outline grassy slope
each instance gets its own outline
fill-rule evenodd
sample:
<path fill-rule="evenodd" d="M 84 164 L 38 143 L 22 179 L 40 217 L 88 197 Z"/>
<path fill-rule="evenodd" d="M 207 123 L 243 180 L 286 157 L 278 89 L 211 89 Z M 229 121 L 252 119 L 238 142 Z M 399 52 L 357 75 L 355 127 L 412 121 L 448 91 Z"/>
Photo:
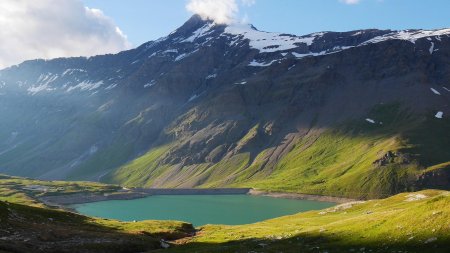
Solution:
<path fill-rule="evenodd" d="M 187 236 L 192 229 L 190 224 L 172 221 L 147 221 L 131 223 L 91 218 L 67 212 L 4 202 L 0 202 L 0 249 L 9 252 L 141 252 L 147 250 L 161 248 L 160 239 L 175 239 Z"/>
<path fill-rule="evenodd" d="M 170 145 L 165 145 L 167 146 L 158 147 L 154 149 L 140 157 L 125 165 L 118 170 L 106 176 L 106 181 L 117 183 L 121 183 L 125 185 L 144 186 L 151 183 L 153 179 L 159 175 L 166 167 L 158 167 L 158 159 L 166 152 L 170 149 Z"/>
<path fill-rule="evenodd" d="M 387 199 L 369 201 L 352 205 L 346 204 L 320 211 L 313 211 L 279 218 L 249 225 L 235 226 L 209 225 L 200 228 L 201 230 L 196 236 L 188 240 L 178 240 L 178 246 L 166 252 L 285 252 L 401 252 L 446 252 L 450 246 L 450 192 L 428 190 L 412 194 L 408 193 L 400 194 Z M 411 197 L 425 195 L 424 199 L 408 201 Z"/>
<path fill-rule="evenodd" d="M 84 193 L 105 193 L 114 192 L 122 188 L 118 186 L 89 182 L 77 182 L 55 181 L 45 181 L 2 175 L 0 173 L 0 201 L 7 201 L 12 203 L 23 204 L 34 206 L 44 206 L 36 199 L 45 196 L 70 194 L 83 192 Z M 25 187 L 33 185 L 48 187 L 49 191 L 45 192 L 26 190 Z"/>
<path fill-rule="evenodd" d="M 278 161 L 273 170 L 261 169 L 263 159 L 271 150 L 264 150 L 251 162 L 248 153 L 242 153 L 214 164 L 199 164 L 200 168 L 193 172 L 187 167 L 183 169 L 185 176 L 178 174 L 166 187 L 172 187 L 188 182 L 200 182 L 197 187 L 253 187 L 271 191 L 280 191 L 341 196 L 360 198 L 373 198 L 390 196 L 399 192 L 416 190 L 415 183 L 416 178 L 426 171 L 438 169 L 448 169 L 450 137 L 447 133 L 450 128 L 450 119 L 438 119 L 431 117 L 423 119 L 409 113 L 397 104 L 391 104 L 374 107 L 367 117 L 377 120 L 377 124 L 370 124 L 363 119 L 347 122 L 325 131 L 319 135 L 310 135 L 300 140 L 292 150 Z M 151 150 L 145 155 L 120 168 L 109 177 L 109 182 L 133 186 L 148 186 L 162 178 L 174 168 L 170 165 L 160 164 L 160 160 L 174 144 L 169 145 Z M 376 163 L 389 152 L 396 153 L 395 157 L 389 158 L 387 163 L 382 166 Z M 243 139 L 251 138 L 252 128 Z"/>

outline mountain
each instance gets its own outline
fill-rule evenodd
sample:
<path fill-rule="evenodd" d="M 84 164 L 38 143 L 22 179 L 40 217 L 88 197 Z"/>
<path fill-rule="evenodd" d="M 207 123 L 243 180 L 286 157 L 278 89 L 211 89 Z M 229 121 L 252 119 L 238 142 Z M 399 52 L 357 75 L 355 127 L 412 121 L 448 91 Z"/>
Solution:
<path fill-rule="evenodd" d="M 202 187 L 243 186 L 275 191 L 286 191 L 354 197 L 380 197 L 408 190 L 431 188 L 450 189 L 450 134 L 450 108 L 450 29 L 393 31 L 365 30 L 346 32 L 324 32 L 301 36 L 262 32 L 250 25 L 220 25 L 194 16 L 181 27 L 166 37 L 146 43 L 137 48 L 114 55 L 29 61 L 0 71 L 0 173 L 48 179 L 92 180 L 134 186 L 157 187 Z"/>

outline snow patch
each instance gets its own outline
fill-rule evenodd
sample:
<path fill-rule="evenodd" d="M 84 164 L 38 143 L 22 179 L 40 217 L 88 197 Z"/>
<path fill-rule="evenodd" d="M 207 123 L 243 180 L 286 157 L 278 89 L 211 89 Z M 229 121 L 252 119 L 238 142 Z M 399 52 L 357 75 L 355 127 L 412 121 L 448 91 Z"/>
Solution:
<path fill-rule="evenodd" d="M 34 95 L 42 91 L 51 91 L 56 89 L 50 87 L 50 86 L 47 85 L 49 84 L 43 84 L 45 85 L 33 86 L 28 88 L 27 90 L 30 95 Z"/>
<path fill-rule="evenodd" d="M 163 54 L 170 53 L 178 53 L 178 50 L 176 49 L 167 49 L 169 50 L 165 50 L 163 53 Z"/>
<path fill-rule="evenodd" d="M 209 75 L 205 78 L 206 80 L 213 79 L 217 77 L 217 74 L 212 74 L 210 75 Z"/>
<path fill-rule="evenodd" d="M 234 39 L 230 45 L 234 45 L 241 38 L 249 40 L 249 44 L 251 48 L 259 50 L 260 53 L 266 53 L 290 50 L 290 49 L 297 48 L 301 44 L 305 44 L 308 46 L 312 45 L 313 41 L 317 38 L 322 36 L 324 33 L 318 33 L 299 37 L 291 35 L 276 33 L 272 33 L 259 31 L 250 25 L 246 24 L 235 24 L 235 25 L 226 26 L 225 33 L 231 35 Z"/>
<path fill-rule="evenodd" d="M 408 41 L 412 43 L 414 43 L 419 39 L 429 37 L 435 37 L 436 35 L 436 39 L 440 40 L 439 36 L 450 35 L 450 29 L 442 29 L 440 30 L 412 30 L 394 31 L 390 33 L 380 36 L 378 36 L 374 38 L 363 43 L 362 45 L 381 42 L 394 39 L 399 40 L 403 40 Z"/>
<path fill-rule="evenodd" d="M 293 55 L 298 59 L 299 59 L 309 56 L 319 56 L 328 54 L 337 52 L 338 51 L 331 51 L 328 53 L 326 51 L 322 51 L 320 52 L 315 52 L 317 53 L 310 52 L 305 54 L 295 53 L 297 52 L 292 52 Z"/>
<path fill-rule="evenodd" d="M 450 92 L 450 89 L 449 89 L 445 87 L 443 87 L 443 89 L 449 92 Z"/>
<path fill-rule="evenodd" d="M 88 90 L 90 91 L 99 88 L 104 82 L 101 80 L 97 82 L 85 81 L 84 81 L 75 86 L 72 86 L 67 89 L 67 92 L 71 92 L 72 90 L 79 89 L 82 91 Z"/>
<path fill-rule="evenodd" d="M 366 121 L 370 123 L 375 124 L 376 123 L 373 119 L 367 118 L 366 117 Z"/>
<path fill-rule="evenodd" d="M 195 94 L 190 98 L 189 98 L 188 102 L 190 102 L 198 98 L 200 96 L 196 94 Z"/>
<path fill-rule="evenodd" d="M 180 55 L 175 58 L 175 61 L 179 61 L 185 58 L 187 55 L 188 54 L 184 53 Z"/>
<path fill-rule="evenodd" d="M 109 85 L 109 86 L 104 89 L 106 90 L 110 90 L 116 87 L 118 85 L 116 84 L 113 84 Z"/>
<path fill-rule="evenodd" d="M 430 55 L 433 54 L 435 45 L 434 42 L 431 42 L 431 45 L 429 49 Z"/>
<path fill-rule="evenodd" d="M 435 89 L 434 88 L 430 88 L 430 89 L 433 93 L 437 95 L 441 95 L 440 92 L 439 92 Z"/>
<path fill-rule="evenodd" d="M 175 61 L 179 61 L 197 52 L 198 50 L 199 49 L 195 50 L 189 53 L 184 53 L 180 55 L 175 58 Z"/>
<path fill-rule="evenodd" d="M 204 37 L 204 36 L 208 35 L 214 31 L 210 29 L 216 24 L 210 23 L 208 24 L 206 24 L 202 27 L 193 32 L 193 34 L 189 37 L 181 41 L 182 42 L 189 42 L 191 43 L 198 38 Z"/>
<path fill-rule="evenodd" d="M 77 72 L 84 73 L 88 72 L 87 71 L 83 69 L 66 69 L 62 74 L 62 76 L 69 75 L 71 75 Z"/>
<path fill-rule="evenodd" d="M 40 92 L 45 91 L 52 91 L 56 89 L 54 88 L 53 88 L 49 85 L 53 82 L 57 79 L 58 79 L 59 75 L 54 75 L 51 73 L 45 74 L 47 75 L 41 74 L 41 75 L 38 80 L 38 84 L 34 85 L 33 85 L 27 89 L 27 90 L 30 95 L 34 95 Z"/>
<path fill-rule="evenodd" d="M 155 80 L 151 80 L 151 81 L 143 86 L 145 88 L 149 88 L 155 85 L 156 83 L 156 81 Z"/>
<path fill-rule="evenodd" d="M 273 60 L 269 62 L 259 62 L 255 60 L 251 61 L 253 62 L 250 62 L 248 66 L 257 67 L 267 67 L 273 64 L 274 63 L 280 61 L 278 60 Z"/>
<path fill-rule="evenodd" d="M 440 111 L 436 113 L 435 117 L 439 119 L 442 119 L 443 117 L 443 113 L 444 112 Z"/>

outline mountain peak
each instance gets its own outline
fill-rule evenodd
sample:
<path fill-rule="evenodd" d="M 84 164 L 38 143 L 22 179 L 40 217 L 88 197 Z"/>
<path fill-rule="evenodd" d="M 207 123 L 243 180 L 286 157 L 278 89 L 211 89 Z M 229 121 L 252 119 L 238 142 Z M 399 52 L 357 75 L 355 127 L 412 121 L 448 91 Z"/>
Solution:
<path fill-rule="evenodd" d="M 199 15 L 195 14 L 189 19 L 180 27 L 175 31 L 171 34 L 175 34 L 178 36 L 188 37 L 191 34 L 197 30 L 205 26 L 206 25 L 212 25 L 215 23 L 211 20 L 205 20 Z"/>

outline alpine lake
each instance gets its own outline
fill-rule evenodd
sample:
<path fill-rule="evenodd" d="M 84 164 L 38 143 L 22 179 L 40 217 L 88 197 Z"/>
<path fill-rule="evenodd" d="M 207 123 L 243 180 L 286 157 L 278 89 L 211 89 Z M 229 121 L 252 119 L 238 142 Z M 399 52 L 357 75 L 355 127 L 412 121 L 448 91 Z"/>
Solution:
<path fill-rule="evenodd" d="M 156 220 L 178 220 L 192 223 L 195 226 L 201 226 L 207 224 L 239 225 L 253 223 L 269 219 L 292 214 L 314 210 L 318 210 L 330 207 L 336 205 L 335 203 L 307 200 L 286 199 L 261 196 L 243 195 L 155 195 L 137 199 L 129 200 L 113 200 L 81 204 L 71 206 L 79 213 L 90 216 L 127 221 Z"/>

